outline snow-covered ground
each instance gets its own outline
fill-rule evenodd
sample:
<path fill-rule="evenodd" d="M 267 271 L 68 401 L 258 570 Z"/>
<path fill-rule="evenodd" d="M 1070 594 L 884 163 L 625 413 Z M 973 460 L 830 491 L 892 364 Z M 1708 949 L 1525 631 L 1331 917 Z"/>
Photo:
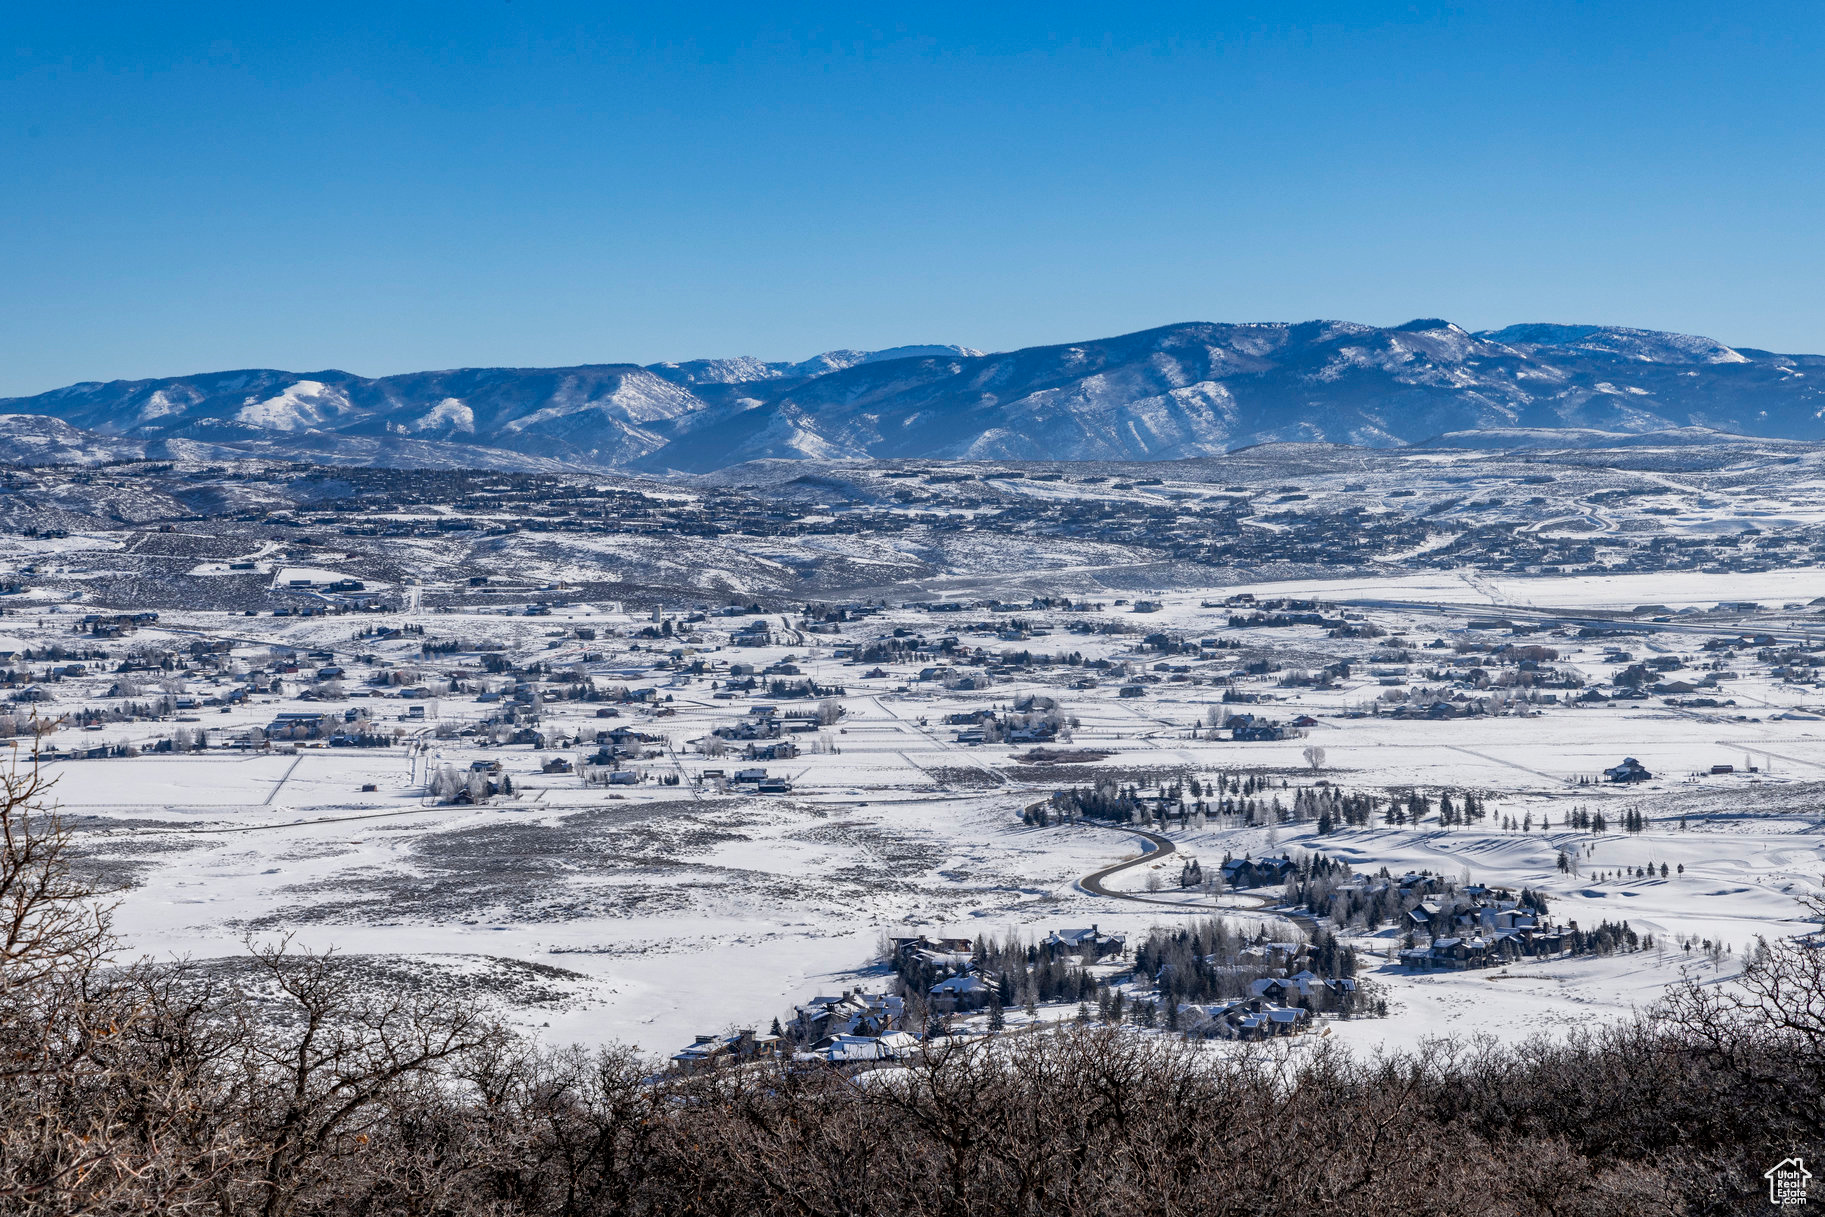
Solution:
<path fill-rule="evenodd" d="M 1334 1024 L 1333 1033 L 1361 1043 L 1410 1044 L 1437 1032 L 1520 1036 L 1618 1016 L 1649 1001 L 1684 968 L 1712 969 L 1686 942 L 1719 941 L 1739 955 L 1758 937 L 1803 932 L 1800 898 L 1825 884 L 1825 691 L 1775 671 L 1753 645 L 1703 651 L 1719 633 L 1684 633 L 1684 618 L 1645 638 L 1580 638 L 1574 628 L 1513 639 L 1449 614 L 1374 602 L 1561 607 L 1806 598 L 1815 572 L 1788 571 L 1782 580 L 1660 583 L 1651 591 L 1585 579 L 1487 581 L 1418 577 L 1248 588 L 1258 598 L 1295 593 L 1364 604 L 1360 619 L 1412 648 L 1402 677 L 1379 678 L 1366 641 L 1342 643 L 1320 627 L 1232 628 L 1226 588 L 1162 595 L 1157 613 L 1125 607 L 943 615 L 898 608 L 816 635 L 776 614 L 767 646 L 731 646 L 733 623 L 681 621 L 674 637 L 640 640 L 654 620 L 610 604 L 387 615 L 383 624 L 426 632 L 361 638 L 362 619 L 171 613 L 118 646 L 122 654 L 227 642 L 230 668 L 117 673 L 115 661 L 46 681 L 45 715 L 181 695 L 206 700 L 288 660 L 300 670 L 247 701 L 57 732 L 46 772 L 97 876 L 121 886 L 118 924 L 133 951 L 210 957 L 232 954 L 249 934 L 361 954 L 508 958 L 576 973 L 564 999 L 522 1008 L 521 1018 L 555 1040 L 623 1040 L 669 1052 L 697 1033 L 766 1022 L 813 995 L 884 982 L 878 944 L 891 931 L 1031 936 L 1090 923 L 1136 936 L 1199 911 L 1091 895 L 1077 880 L 1138 850 L 1133 836 L 1097 825 L 1027 827 L 1019 812 L 1061 788 L 1107 776 L 1137 784 L 1227 772 L 1295 786 L 1321 779 L 1350 790 L 1477 790 L 1493 810 L 1480 827 L 1368 826 L 1318 836 L 1312 823 L 1171 828 L 1178 855 L 1120 876 L 1129 893 L 1148 897 L 1149 872 L 1171 887 L 1183 859 L 1319 850 L 1364 872 L 1417 870 L 1546 893 L 1556 920 L 1623 920 L 1657 938 L 1658 950 L 1446 974 L 1406 974 L 1386 962 L 1390 933 L 1353 937 L 1394 1006 L 1391 1018 Z M 1447 686 L 1423 670 L 1490 639 L 1555 648 L 1553 664 L 1597 687 L 1630 662 L 1662 657 L 1667 677 L 1716 675 L 1710 706 L 1672 706 L 1665 697 L 1579 705 L 1568 688 L 1496 716 L 1393 719 L 1389 690 Z M 799 738 L 801 755 L 763 764 L 791 793 L 726 792 L 703 774 L 751 763 L 703 754 L 696 741 L 781 699 L 729 692 L 730 664 L 790 664 L 819 683 L 843 686 L 841 720 Z M 564 742 L 542 748 L 459 734 L 500 712 L 474 688 L 512 689 L 481 666 L 487 655 L 653 696 L 652 703 L 544 700 L 539 728 Z M 1007 668 L 976 691 L 918 678 L 936 655 L 851 663 L 838 652 L 898 631 L 1006 652 L 1076 653 L 1074 665 Z M 360 713 L 395 744 L 243 753 L 220 746 L 282 712 Z M 948 714 L 1009 706 L 1030 694 L 1053 698 L 1072 725 L 1048 762 L 1025 744 L 963 745 Z M 633 786 L 606 787 L 543 769 L 552 758 L 584 761 L 598 731 L 625 725 L 658 739 Z M 1225 688 L 1269 699 L 1227 708 L 1317 719 L 1300 739 L 1239 744 L 1207 726 Z M 433 772 L 498 760 L 515 790 L 478 806 L 447 806 L 426 790 Z M 41 602 L 7 618 L 14 649 L 68 642 L 79 613 Z M 78 759 L 75 750 L 105 743 L 149 748 L 178 729 L 208 733 L 202 753 Z M 1648 817 L 1641 833 L 1571 831 L 1566 817 L 1577 807 Z M 1351 673 L 1319 688 L 1283 683 L 1288 670 L 1317 669 L 1354 647 Z M 1136 646 L 1158 632 L 1235 647 L 1161 658 Z M 1638 787 L 1587 783 L 1627 755 L 1657 775 Z M 432 695 L 412 702 L 365 677 L 405 669 Z M 1259 901 L 1230 898 L 1224 916 L 1260 921 Z M 1187 679 L 1127 684 L 1180 661 Z M 996 637 L 1017 615 L 1033 633 L 1011 642 Z M 1665 863 L 1669 878 L 1606 877 Z M 420 655 L 419 643 L 459 640 L 457 652 Z M 347 670 L 331 689 L 313 673 L 330 662 Z M 1777 606 L 1747 630 L 1783 630 Z M 1246 662 L 1272 658 L 1278 668 L 1248 676 Z"/>

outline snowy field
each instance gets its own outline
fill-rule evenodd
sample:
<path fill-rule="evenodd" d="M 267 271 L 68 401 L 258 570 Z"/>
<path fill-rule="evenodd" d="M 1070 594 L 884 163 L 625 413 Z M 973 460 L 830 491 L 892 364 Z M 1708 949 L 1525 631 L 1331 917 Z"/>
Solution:
<path fill-rule="evenodd" d="M 223 665 L 173 676 L 96 670 L 47 682 L 41 716 L 186 695 L 196 709 L 57 731 L 45 773 L 95 875 L 119 889 L 118 925 L 137 952 L 227 957 L 250 935 L 362 955 L 428 957 L 458 968 L 504 959 L 559 972 L 517 1015 L 554 1041 L 627 1041 L 668 1053 L 697 1034 L 760 1024 L 817 994 L 885 983 L 879 944 L 890 932 L 1033 937 L 1088 924 L 1131 935 L 1207 912 L 1287 928 L 1257 897 L 1167 895 L 1184 860 L 1318 850 L 1367 874 L 1425 869 L 1463 881 L 1542 891 L 1561 921 L 1622 920 L 1659 940 L 1657 950 L 1454 973 L 1410 974 L 1390 963 L 1391 930 L 1353 938 L 1393 1007 L 1389 1018 L 1334 1024 L 1352 1042 L 1409 1045 L 1438 1032 L 1518 1037 L 1618 1016 L 1649 1002 L 1684 969 L 1720 970 L 1684 941 L 1725 943 L 1731 955 L 1807 928 L 1799 898 L 1825 885 L 1825 692 L 1740 636 L 1770 630 L 1803 642 L 1813 628 L 1784 608 L 1822 587 L 1817 571 L 1756 580 L 1468 580 L 1424 575 L 1164 594 L 1150 613 L 1126 605 L 1021 611 L 1023 637 L 1005 640 L 1010 615 L 892 609 L 815 634 L 782 617 L 679 621 L 675 636 L 640 641 L 657 619 L 608 604 L 567 604 L 540 618 L 502 609 L 389 615 L 394 639 L 351 637 L 355 621 L 170 613 L 131 639 L 139 651 L 225 642 Z M 1312 823 L 1172 827 L 1176 855 L 1111 880 L 1130 900 L 1090 894 L 1081 877 L 1138 852 L 1139 840 L 1116 827 L 1025 825 L 1021 809 L 1097 777 L 1144 785 L 1219 772 L 1363 791 L 1477 791 L 1494 811 L 1480 826 L 1367 826 L 1318 835 Z M 1584 683 L 1488 715 L 1393 718 L 1390 691 L 1476 687 L 1471 669 L 1427 676 L 1427 668 L 1489 641 L 1553 647 L 1555 672 Z M 706 753 L 711 731 L 791 703 L 731 688 L 736 666 L 790 668 L 840 692 L 841 717 L 801 737 L 799 755 L 761 763 Z M 1708 612 L 1665 622 L 1645 636 L 1586 638 L 1567 626 L 1512 638 L 1464 615 L 1511 603 L 1546 610 L 1629 606 L 1649 599 L 1672 608 L 1765 598 L 1769 612 L 1747 623 Z M 626 693 L 611 701 L 543 700 L 540 744 L 502 742 L 488 733 L 513 680 L 486 675 L 488 656 Z M 1387 642 L 1341 641 L 1316 625 L 1233 628 L 1221 596 L 1319 596 L 1410 649 L 1408 663 L 1378 663 Z M 1076 653 L 1076 665 L 1007 669 L 975 689 L 921 675 L 987 669 L 922 653 L 874 662 L 856 653 L 899 632 L 1000 651 Z M 1012 706 L 1031 696 L 1051 697 L 1071 724 L 1048 758 L 1026 743 L 961 743 L 951 714 Z M 285 712 L 360 715 L 390 740 L 382 747 L 330 747 L 318 739 L 241 752 L 233 741 Z M 1240 743 L 1209 726 L 1226 690 L 1264 699 L 1227 707 L 1314 720 L 1297 739 Z M 581 776 L 597 732 L 623 726 L 650 740 L 627 786 L 588 785 Z M 1651 659 L 1711 697 L 1574 700 L 1575 689 L 1609 688 L 1628 665 Z M 434 773 L 498 761 L 513 790 L 475 805 L 452 805 L 430 791 Z M 8 643 L 26 649 L 68 636 L 73 611 L 43 604 L 6 620 Z M 1145 680 L 1163 660 L 1138 648 L 1157 633 L 1226 646 L 1173 656 L 1188 672 Z M 1594 833 L 1565 826 L 1574 808 L 1645 815 L 1643 831 Z M 754 763 L 791 786 L 781 793 L 726 788 L 715 778 Z M 1655 774 L 1637 786 L 1591 782 L 1627 755 Z M 267 689 L 240 703 L 205 704 L 254 671 Z M 1285 679 L 1343 658 L 1350 673 L 1317 687 Z M 418 700 L 364 677 L 410 669 Z M 736 646 L 733 629 L 759 620 L 773 628 L 765 644 Z M 153 752 L 177 730 L 201 734 L 202 751 Z M 88 760 L 75 752 L 103 744 L 141 753 Z M 420 640 L 460 640 L 460 650 L 422 656 Z"/>

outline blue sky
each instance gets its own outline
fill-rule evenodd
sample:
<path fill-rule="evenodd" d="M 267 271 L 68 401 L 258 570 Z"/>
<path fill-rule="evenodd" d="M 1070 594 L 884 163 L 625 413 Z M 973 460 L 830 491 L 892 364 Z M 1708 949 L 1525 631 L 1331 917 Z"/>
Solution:
<path fill-rule="evenodd" d="M 1618 4 L 915 5 L 867 15 L 856 6 L 640 5 L 441 0 L 437 3 L 10 5 L 0 11 L 0 396 L 78 381 L 257 366 L 379 374 L 432 367 L 634 361 L 739 354 L 798 359 L 824 349 L 945 341 L 996 349 L 1113 334 L 1181 320 L 1452 319 L 1476 328 L 1530 320 L 1593 321 L 1700 332 L 1738 345 L 1825 352 L 1825 5 Z"/>

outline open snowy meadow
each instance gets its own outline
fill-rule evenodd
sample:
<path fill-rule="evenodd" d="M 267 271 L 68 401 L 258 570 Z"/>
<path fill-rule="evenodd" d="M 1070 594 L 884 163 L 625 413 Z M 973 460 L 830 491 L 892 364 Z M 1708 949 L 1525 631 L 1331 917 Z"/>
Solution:
<path fill-rule="evenodd" d="M 1336 924 L 1389 1000 L 1389 1016 L 1330 1025 L 1353 1043 L 1409 1045 L 1439 1033 L 1514 1037 L 1591 1023 L 1648 1004 L 1683 972 L 1724 976 L 1756 940 L 1808 930 L 1800 899 L 1825 885 L 1825 694 L 1742 654 L 1729 674 L 1727 706 L 1555 697 L 1496 714 L 1395 718 L 1387 692 L 1427 686 L 1424 652 L 1397 666 L 1358 656 L 1346 674 L 1315 684 L 1286 683 L 1285 671 L 1337 662 L 1340 646 L 1321 626 L 1232 627 L 1233 595 L 1315 597 L 1406 645 L 1461 658 L 1459 643 L 1496 637 L 1488 613 L 1627 607 L 1649 593 L 1631 580 L 1411 577 L 1171 592 L 1152 606 L 1022 612 L 1023 650 L 1078 653 L 1077 665 L 1006 670 L 979 689 L 919 678 L 930 657 L 864 661 L 868 643 L 934 627 L 929 612 L 890 609 L 831 635 L 791 630 L 747 646 L 701 623 L 685 645 L 629 643 L 652 620 L 606 604 L 569 604 L 539 618 L 485 609 L 416 612 L 388 624 L 460 640 L 465 653 L 385 657 L 386 639 L 349 641 L 347 621 L 172 613 L 136 635 L 136 647 L 219 639 L 240 662 L 320 654 L 304 665 L 422 666 L 428 678 L 476 656 L 532 661 L 618 691 L 616 703 L 544 700 L 538 741 L 511 743 L 488 729 L 501 695 L 445 692 L 408 702 L 349 678 L 328 712 L 388 730 L 386 747 L 228 747 L 244 730 L 322 706 L 293 685 L 214 709 L 56 732 L 43 770 L 94 874 L 117 890 L 119 926 L 133 951 L 211 959 L 281 936 L 431 984 L 482 985 L 521 1021 L 554 1041 L 627 1041 L 665 1052 L 699 1034 L 765 1023 L 813 996 L 885 984 L 884 938 L 912 934 L 1039 940 L 1056 929 L 1095 925 L 1138 942 L 1151 929 L 1214 914 L 1275 935 L 1297 933 L 1272 892 L 1179 887 L 1186 862 L 1320 853 L 1366 876 L 1427 871 L 1462 883 L 1543 893 L 1558 922 L 1626 921 L 1653 949 L 1459 971 L 1415 971 L 1399 964 L 1400 927 Z M 1157 828 L 1173 845 L 1089 891 L 1083 876 L 1144 853 L 1144 839 L 1118 823 L 1030 824 L 1022 813 L 1062 790 L 1108 781 L 1154 789 L 1222 774 L 1252 776 L 1289 807 L 1301 786 L 1365 792 L 1475 791 L 1489 811 L 1481 823 L 1335 825 L 1202 814 Z M 1726 589 L 1780 599 L 1820 586 L 1816 572 L 1787 572 L 1763 585 L 1699 578 L 1657 585 L 1653 598 L 1676 615 L 1627 638 L 1527 635 L 1590 687 L 1644 657 L 1704 671 L 1707 642 L 1770 629 L 1799 640 L 1818 628 L 1795 613 L 1746 628 L 1708 611 Z M 731 662 L 759 672 L 784 664 L 827 687 L 839 713 L 765 770 L 785 788 L 766 793 L 728 779 L 748 762 L 705 745 L 716 729 L 788 703 L 729 689 Z M 1080 679 L 1086 661 L 1134 665 L 1137 615 L 1146 632 L 1194 639 L 1228 681 Z M 972 740 L 950 717 L 1050 698 L 1067 729 L 1049 745 Z M 1239 741 L 1212 725 L 1226 690 L 1258 687 L 1274 715 L 1310 723 L 1287 739 Z M 600 729 L 631 729 L 648 741 L 624 785 L 585 778 Z M 512 792 L 459 804 L 432 793 L 435 773 L 498 766 Z M 122 678 L 100 671 L 61 680 L 41 714 L 106 704 Z M 69 611 L 42 604 L 7 621 L 21 648 L 57 635 Z M 1636 831 L 1572 828 L 1578 810 L 1642 818 Z M 186 719 L 206 734 L 192 751 L 155 750 Z M 1628 756 L 1654 776 L 1620 785 L 1599 776 Z M 106 743 L 137 754 L 89 758 L 76 746 Z M 174 683 L 201 695 L 225 682 L 193 677 Z M 677 651 L 711 666 L 680 672 Z M 1124 632 L 1065 632 L 1088 621 Z"/>

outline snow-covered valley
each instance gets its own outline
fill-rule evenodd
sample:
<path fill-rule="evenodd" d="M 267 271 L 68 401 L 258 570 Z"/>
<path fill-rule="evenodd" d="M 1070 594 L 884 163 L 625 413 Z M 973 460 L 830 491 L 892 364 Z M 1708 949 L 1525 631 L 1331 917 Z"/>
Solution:
<path fill-rule="evenodd" d="M 320 474 L 271 468 L 123 471 L 109 481 L 15 474 L 12 534 L 0 540 L 7 731 L 23 753 L 38 723 L 43 771 L 93 878 L 115 892 L 128 948 L 154 957 L 233 958 L 249 937 L 347 953 L 397 982 L 482 991 L 551 1042 L 628 1042 L 666 1056 L 700 1035 L 770 1024 L 816 996 L 902 985 L 889 939 L 1040 941 L 1085 926 L 1123 939 L 1123 953 L 1085 961 L 1109 990 L 1154 1012 L 1167 991 L 1132 955 L 1153 933 L 1218 917 L 1261 939 L 1335 934 L 1383 1015 L 1324 1020 L 1324 1036 L 1403 1046 L 1440 1033 L 1518 1038 L 1628 1015 L 1685 974 L 1727 978 L 1758 942 L 1812 931 L 1803 900 L 1825 891 L 1824 568 L 1808 563 L 1813 455 L 1787 466 L 1735 455 L 1786 480 L 1753 481 L 1723 468 L 1573 475 L 1590 457 L 1567 458 L 1556 481 L 1474 453 L 1414 464 L 1400 484 L 1358 465 L 1285 492 L 1243 460 L 1199 476 L 1110 492 L 1122 473 L 1047 479 L 1012 468 L 850 470 L 774 494 L 768 516 L 693 483 L 586 487 L 615 505 L 600 529 L 515 528 L 510 480 L 322 486 Z M 1193 882 L 1231 861 L 1281 858 L 1348 869 L 1324 882 L 1369 894 L 1403 882 L 1401 908 L 1486 890 L 1543 902 L 1538 934 L 1627 922 L 1629 949 L 1532 951 L 1460 967 L 1417 966 L 1412 952 L 1448 935 L 1284 884 Z M 1084 534 L 1082 509 L 1137 499 L 1182 537 L 1211 502 L 1254 547 L 1296 549 L 1365 497 L 1457 540 L 1335 567 L 1233 558 L 1216 567 L 1148 548 L 1163 539 Z M 1624 559 L 1548 569 L 1451 559 L 1469 536 L 1491 548 L 1487 505 L 1527 481 L 1556 498 L 1536 515 L 1563 519 L 1596 495 Z M 1603 497 L 1613 477 L 1675 480 L 1685 518 L 1653 515 L 1653 496 Z M 1120 814 L 1083 813 L 1071 793 L 1108 788 L 1124 800 Z M 926 491 L 896 518 L 869 483 Z M 1313 810 L 1345 796 L 1373 809 L 1353 822 Z M 1009 1012 L 1015 1023 L 1072 1015 L 1069 1001 Z M 143 523 L 105 525 L 99 503 L 133 504 Z M 770 525 L 706 532 L 718 511 Z M 965 1002 L 947 1021 L 981 1029 L 985 1007 Z M 1095 884 L 1085 880 L 1147 848 L 1156 852 Z M 1517 520 L 1512 544 L 1551 544 Z"/>

